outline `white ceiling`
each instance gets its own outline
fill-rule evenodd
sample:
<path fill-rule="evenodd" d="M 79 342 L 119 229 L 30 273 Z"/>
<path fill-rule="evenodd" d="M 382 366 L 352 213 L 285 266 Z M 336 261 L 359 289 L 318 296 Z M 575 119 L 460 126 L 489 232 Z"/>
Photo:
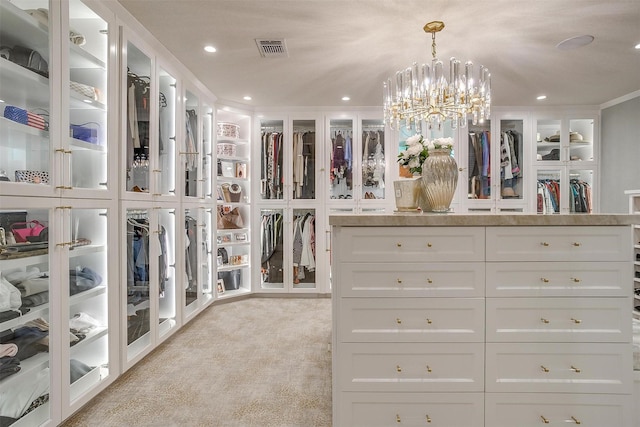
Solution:
<path fill-rule="evenodd" d="M 438 57 L 446 61 L 452 56 L 488 67 L 492 75 L 493 104 L 499 106 L 560 105 L 598 105 L 640 89 L 640 50 L 633 49 L 640 41 L 640 0 L 274 0 L 118 0 L 121 4 L 209 88 L 220 99 L 257 107 L 328 106 L 381 106 L 383 80 L 414 62 L 429 62 L 431 58 L 431 35 L 423 32 L 424 23 L 435 20 L 443 20 L 446 26 L 436 37 Z M 289 54 L 287 58 L 261 58 L 255 43 L 255 38 L 285 38 Z M 555 45 L 568 38 L 587 34 L 595 36 L 593 44 L 574 50 L 558 50 Z M 202 48 L 208 44 L 215 45 L 218 53 L 206 54 Z M 535 99 L 540 93 L 549 97 L 543 103 Z M 252 95 L 252 101 L 243 101 L 244 95 Z M 344 95 L 351 97 L 349 102 L 340 101 Z"/>

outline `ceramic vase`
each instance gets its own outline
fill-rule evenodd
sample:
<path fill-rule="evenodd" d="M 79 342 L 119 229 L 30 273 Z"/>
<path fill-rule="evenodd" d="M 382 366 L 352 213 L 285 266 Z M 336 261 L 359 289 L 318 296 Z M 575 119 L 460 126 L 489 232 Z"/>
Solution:
<path fill-rule="evenodd" d="M 451 155 L 451 149 L 437 149 L 429 151 L 429 155 L 423 164 L 422 169 L 422 190 L 424 199 L 422 209 L 425 211 L 440 213 L 447 213 L 450 209 L 450 205 L 454 196 L 458 180 L 458 167 L 456 161 Z"/>

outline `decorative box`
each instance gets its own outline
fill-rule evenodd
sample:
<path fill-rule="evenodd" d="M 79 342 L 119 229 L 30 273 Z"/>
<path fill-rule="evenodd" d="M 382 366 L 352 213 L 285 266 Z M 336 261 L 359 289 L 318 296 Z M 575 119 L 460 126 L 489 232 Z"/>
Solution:
<path fill-rule="evenodd" d="M 232 138 L 236 138 L 236 139 L 240 138 L 240 134 L 239 125 L 233 123 L 223 122 L 219 122 L 217 125 L 217 135 L 220 137 Z"/>

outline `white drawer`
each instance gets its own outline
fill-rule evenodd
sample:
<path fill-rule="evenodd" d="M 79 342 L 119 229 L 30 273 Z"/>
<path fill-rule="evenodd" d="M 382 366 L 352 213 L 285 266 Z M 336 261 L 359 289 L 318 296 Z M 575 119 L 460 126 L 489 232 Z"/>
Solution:
<path fill-rule="evenodd" d="M 631 262 L 488 262 L 486 266 L 486 296 L 491 297 L 504 297 L 515 296 L 519 297 L 544 296 L 630 296 L 629 279 L 633 275 Z"/>
<path fill-rule="evenodd" d="M 609 393 L 630 394 L 632 390 L 632 354 L 630 344 L 584 344 L 542 343 L 486 343 L 486 392 L 547 392 L 570 393 Z"/>
<path fill-rule="evenodd" d="M 430 426 L 463 427 L 484 427 L 484 396 L 480 393 L 359 393 L 346 392 L 338 395 L 339 402 L 334 407 L 334 425 L 344 427 L 370 427 L 409 426 L 421 427 Z"/>
<path fill-rule="evenodd" d="M 478 343 L 432 343 L 428 344 L 418 343 L 374 343 L 370 344 L 352 343 L 339 344 L 339 351 L 336 355 L 337 369 L 332 373 L 338 377 L 339 390 L 348 391 L 425 392 L 463 392 L 482 391 L 484 387 L 484 344 Z"/>
<path fill-rule="evenodd" d="M 486 427 L 539 427 L 543 425 L 561 427 L 576 425 L 595 427 L 631 427 L 637 424 L 632 424 L 632 396 L 628 395 L 552 394 L 507 393 L 487 393 L 486 398 Z"/>
<path fill-rule="evenodd" d="M 403 264 L 400 269 L 396 263 L 340 263 L 340 286 L 337 290 L 341 296 L 395 297 L 484 297 L 485 264 L 480 262 L 458 263 L 448 263 L 444 262 L 434 263 L 425 263 Z"/>
<path fill-rule="evenodd" d="M 338 326 L 338 341 L 343 342 L 484 342 L 484 311 L 485 301 L 481 298 L 470 299 L 464 298 L 441 298 L 437 299 L 425 298 L 395 298 L 391 299 L 373 298 L 342 298 L 339 303 L 341 320 Z"/>
<path fill-rule="evenodd" d="M 631 307 L 631 298 L 575 298 L 564 297 L 560 298 L 486 298 L 486 342 L 614 342 L 622 343 L 631 341 L 631 323 L 628 318 Z"/>
<path fill-rule="evenodd" d="M 486 232 L 487 252 L 487 261 L 631 261 L 631 228 L 626 226 L 615 226 L 591 227 L 577 226 L 575 227 L 488 227 Z"/>
<path fill-rule="evenodd" d="M 399 262 L 403 263 L 416 262 L 461 262 L 484 261 L 485 233 L 484 228 L 476 227 L 344 227 L 340 229 L 340 261 L 364 262 L 379 263 Z"/>

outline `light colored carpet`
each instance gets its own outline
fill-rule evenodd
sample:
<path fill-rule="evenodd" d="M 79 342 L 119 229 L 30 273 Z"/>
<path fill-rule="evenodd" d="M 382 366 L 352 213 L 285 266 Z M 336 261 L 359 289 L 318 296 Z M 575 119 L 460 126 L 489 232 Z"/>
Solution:
<path fill-rule="evenodd" d="M 251 298 L 210 307 L 142 361 L 128 371 L 65 423 L 64 427 L 89 426 L 103 427 L 142 426 L 298 427 L 331 427 L 331 354 L 328 348 L 331 338 L 331 302 L 329 298 Z"/>

